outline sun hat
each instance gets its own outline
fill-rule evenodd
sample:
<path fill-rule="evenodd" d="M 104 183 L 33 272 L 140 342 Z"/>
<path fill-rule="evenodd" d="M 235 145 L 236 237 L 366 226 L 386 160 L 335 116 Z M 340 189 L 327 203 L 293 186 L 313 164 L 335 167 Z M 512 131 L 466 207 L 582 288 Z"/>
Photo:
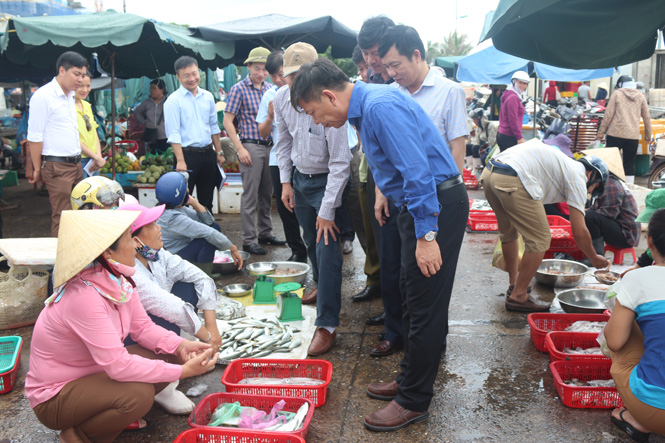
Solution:
<path fill-rule="evenodd" d="M 283 58 L 283 76 L 287 76 L 298 71 L 303 64 L 313 62 L 318 59 L 318 54 L 313 46 L 309 44 L 301 42 L 297 42 L 289 46 L 284 53 Z"/>
<path fill-rule="evenodd" d="M 125 211 L 140 211 L 140 215 L 132 222 L 131 229 L 132 235 L 137 230 L 147 225 L 156 221 L 163 213 L 165 209 L 165 204 L 160 205 L 152 208 L 148 208 L 139 204 L 127 204 L 120 207 L 119 209 Z"/>
<path fill-rule="evenodd" d="M 54 281 L 54 286 L 59 287 L 82 270 L 113 244 L 130 226 L 133 221 L 140 215 L 140 211 L 98 210 L 83 211 L 69 210 L 64 210 L 61 215 L 58 237 Z"/>
<path fill-rule="evenodd" d="M 619 179 L 625 182 L 625 174 L 623 166 L 623 162 L 621 154 L 618 148 L 614 147 L 605 147 L 603 148 L 589 149 L 582 151 L 582 154 L 595 156 L 601 158 L 606 164 L 610 172 Z"/>
<path fill-rule="evenodd" d="M 257 47 L 252 49 L 249 54 L 247 59 L 242 63 L 245 65 L 249 63 L 266 63 L 267 58 L 270 54 L 270 50 L 264 47 Z"/>
<path fill-rule="evenodd" d="M 573 159 L 573 155 L 570 149 L 572 145 L 572 141 L 569 137 L 564 134 L 559 134 L 554 137 L 543 140 L 545 144 L 559 148 L 564 154 Z"/>
<path fill-rule="evenodd" d="M 645 208 L 637 217 L 634 221 L 641 223 L 645 223 L 649 222 L 654 212 L 661 208 L 665 208 L 665 188 L 652 190 L 646 197 L 645 200 Z"/>

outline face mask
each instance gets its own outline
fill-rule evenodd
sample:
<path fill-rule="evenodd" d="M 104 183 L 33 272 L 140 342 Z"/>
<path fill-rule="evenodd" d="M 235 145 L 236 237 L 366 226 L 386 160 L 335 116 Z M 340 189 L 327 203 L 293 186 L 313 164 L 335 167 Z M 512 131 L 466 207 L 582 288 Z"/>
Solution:
<path fill-rule="evenodd" d="M 146 246 L 138 237 L 136 238 L 142 246 L 140 248 L 136 248 L 140 255 L 146 259 L 153 262 L 158 260 L 159 258 L 158 254 L 159 252 L 160 251 Z"/>

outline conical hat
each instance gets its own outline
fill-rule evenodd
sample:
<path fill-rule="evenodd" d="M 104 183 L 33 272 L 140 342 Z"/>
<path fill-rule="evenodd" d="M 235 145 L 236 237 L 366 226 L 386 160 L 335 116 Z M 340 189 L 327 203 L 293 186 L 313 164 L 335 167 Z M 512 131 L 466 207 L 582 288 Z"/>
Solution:
<path fill-rule="evenodd" d="M 610 172 L 625 182 L 625 174 L 621 155 L 619 149 L 615 147 L 605 147 L 607 148 L 591 149 L 582 151 L 583 154 L 597 157 L 603 160 L 606 164 Z"/>
<path fill-rule="evenodd" d="M 113 244 L 130 226 L 133 221 L 140 215 L 140 211 L 98 210 L 68 210 L 62 211 L 59 229 L 54 281 L 55 288 L 62 285 L 83 269 Z"/>

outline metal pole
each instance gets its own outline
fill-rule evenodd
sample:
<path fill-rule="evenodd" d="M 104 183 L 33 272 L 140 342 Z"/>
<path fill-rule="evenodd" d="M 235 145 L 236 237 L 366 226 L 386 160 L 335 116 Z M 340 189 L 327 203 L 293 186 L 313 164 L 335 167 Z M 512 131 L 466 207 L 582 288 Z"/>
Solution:
<path fill-rule="evenodd" d="M 534 102 L 533 125 L 533 137 L 535 140 L 536 136 L 536 127 L 537 121 L 536 123 L 537 107 L 537 100 L 539 96 L 539 84 L 540 82 L 537 76 L 535 78 L 536 84 L 535 82 L 534 95 Z"/>
<path fill-rule="evenodd" d="M 115 145 L 115 128 L 116 116 L 115 77 L 115 53 L 111 53 L 111 113 L 112 118 L 111 127 L 112 132 L 111 135 L 111 150 L 112 172 L 112 179 L 115 180 L 116 178 L 116 165 L 115 156 L 116 152 Z"/>

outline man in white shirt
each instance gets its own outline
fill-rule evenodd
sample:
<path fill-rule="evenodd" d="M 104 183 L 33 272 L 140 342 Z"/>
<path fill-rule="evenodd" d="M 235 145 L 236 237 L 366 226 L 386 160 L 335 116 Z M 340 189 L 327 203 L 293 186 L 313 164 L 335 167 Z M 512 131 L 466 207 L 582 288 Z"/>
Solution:
<path fill-rule="evenodd" d="M 589 81 L 583 81 L 581 86 L 578 89 L 578 100 L 580 104 L 584 104 L 584 103 L 593 101 L 591 97 L 590 90 Z"/>
<path fill-rule="evenodd" d="M 58 74 L 51 82 L 38 89 L 31 98 L 27 138 L 30 144 L 31 159 L 34 169 L 33 176 L 28 181 L 34 184 L 43 181 L 48 191 L 52 212 L 51 235 L 57 238 L 61 211 L 71 208 L 70 195 L 75 185 L 83 179 L 81 164 L 81 149 L 74 96 L 75 92 L 81 85 L 84 77 L 87 73 L 87 60 L 77 52 L 69 51 L 62 54 L 57 60 L 56 67 Z"/>

